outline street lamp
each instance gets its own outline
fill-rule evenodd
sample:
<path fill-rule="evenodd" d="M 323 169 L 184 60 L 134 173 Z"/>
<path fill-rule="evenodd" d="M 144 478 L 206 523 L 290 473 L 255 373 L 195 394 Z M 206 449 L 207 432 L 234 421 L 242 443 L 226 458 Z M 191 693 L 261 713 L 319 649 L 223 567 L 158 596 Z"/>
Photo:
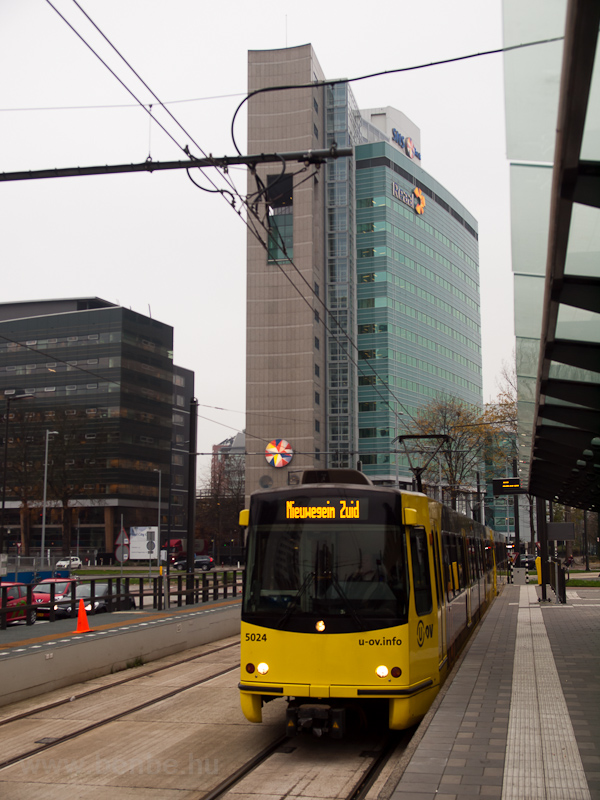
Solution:
<path fill-rule="evenodd" d="M 159 476 L 158 489 L 158 517 L 157 540 L 157 547 L 160 552 L 160 537 L 161 515 L 161 495 L 162 473 L 162 469 L 154 469 L 153 472 L 157 472 Z"/>
<path fill-rule="evenodd" d="M 43 496 L 42 519 L 41 551 L 42 566 L 44 562 L 45 538 L 46 512 L 47 484 L 48 460 L 49 438 L 50 435 L 56 435 L 60 432 L 54 431 L 46 430 L 45 439 L 45 452 L 44 473 Z"/>
<path fill-rule="evenodd" d="M 162 479 L 162 469 L 154 469 L 153 471 L 158 473 L 159 477 L 158 488 L 158 516 L 157 539 L 157 566 L 159 565 L 160 559 L 161 544 L 160 539 L 161 513 L 161 501 Z M 167 608 L 167 601 L 169 588 L 168 587 L 168 565 L 167 568 L 167 579 L 164 586 L 164 607 Z M 167 544 L 167 566 L 168 564 L 169 554 L 168 541 Z"/>
<path fill-rule="evenodd" d="M 8 432 L 10 412 L 10 403 L 22 399 L 30 399 L 34 396 L 31 394 L 26 394 L 11 396 L 5 394 L 6 405 L 5 420 L 4 451 L 4 462 L 2 492 L 2 502 L 0 522 L 0 554 L 4 549 L 5 523 L 5 508 L 6 490 L 7 472 L 8 450 Z"/>

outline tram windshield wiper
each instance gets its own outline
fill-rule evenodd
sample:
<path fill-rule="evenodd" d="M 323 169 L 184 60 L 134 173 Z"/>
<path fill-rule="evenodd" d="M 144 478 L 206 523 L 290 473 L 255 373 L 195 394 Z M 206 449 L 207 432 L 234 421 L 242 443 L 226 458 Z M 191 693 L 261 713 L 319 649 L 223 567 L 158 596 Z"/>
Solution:
<path fill-rule="evenodd" d="M 346 610 L 348 610 L 354 620 L 361 629 L 365 631 L 365 625 L 357 613 L 352 604 L 340 585 L 337 574 L 332 571 L 331 574 L 331 583 L 338 595 L 341 599 Z"/>
<path fill-rule="evenodd" d="M 278 629 L 282 627 L 296 609 L 300 600 L 306 591 L 312 580 L 315 576 L 315 572 L 311 570 L 306 576 L 300 588 L 277 625 Z"/>

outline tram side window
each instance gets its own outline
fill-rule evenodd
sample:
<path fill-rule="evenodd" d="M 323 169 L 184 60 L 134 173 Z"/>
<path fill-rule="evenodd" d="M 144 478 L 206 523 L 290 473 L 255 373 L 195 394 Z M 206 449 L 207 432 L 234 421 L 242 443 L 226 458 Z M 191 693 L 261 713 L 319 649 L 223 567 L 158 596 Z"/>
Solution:
<path fill-rule="evenodd" d="M 443 566 L 440 561 L 439 544 L 439 537 L 437 531 L 434 527 L 433 534 L 433 545 L 434 569 L 436 580 L 436 587 L 437 601 L 439 606 L 442 606 L 444 602 L 444 593 L 442 587 L 443 582 L 442 571 Z"/>
<path fill-rule="evenodd" d="M 449 546 L 449 535 L 446 533 L 442 533 L 443 563 L 443 572 L 446 590 L 447 601 L 450 601 L 454 595 L 453 584 Z"/>
<path fill-rule="evenodd" d="M 470 578 L 470 582 L 473 583 L 479 579 L 481 574 L 478 545 L 479 541 L 470 537 L 467 539 L 468 557 Z"/>
<path fill-rule="evenodd" d="M 432 609 L 432 596 L 428 553 L 426 533 L 424 529 L 418 529 L 412 528 L 410 532 L 411 555 L 413 575 L 414 592 L 416 612 L 420 616 L 431 613 Z"/>
<path fill-rule="evenodd" d="M 465 582 L 464 559 L 462 538 L 454 534 L 445 534 L 445 539 L 447 543 L 447 547 L 449 566 L 449 579 L 448 583 L 449 589 L 449 597 L 451 597 L 450 592 L 455 596 L 465 589 Z"/>
<path fill-rule="evenodd" d="M 457 563 L 459 583 L 459 589 L 464 590 L 467 584 L 466 580 L 466 576 L 464 552 L 463 542 L 462 537 L 455 537 L 456 541 Z"/>
<path fill-rule="evenodd" d="M 481 574 L 478 554 L 477 540 L 473 538 L 469 538 L 468 543 L 471 577 L 471 581 L 474 583 L 479 579 Z"/>
<path fill-rule="evenodd" d="M 481 565 L 481 571 L 483 575 L 486 571 L 485 562 L 485 552 L 484 548 L 485 546 L 483 541 L 479 539 L 478 543 L 479 553 L 479 557 Z"/>
<path fill-rule="evenodd" d="M 476 567 L 471 539 L 468 536 L 464 541 L 464 547 L 466 554 L 465 562 L 466 568 L 466 577 L 468 585 L 472 585 L 476 578 Z"/>

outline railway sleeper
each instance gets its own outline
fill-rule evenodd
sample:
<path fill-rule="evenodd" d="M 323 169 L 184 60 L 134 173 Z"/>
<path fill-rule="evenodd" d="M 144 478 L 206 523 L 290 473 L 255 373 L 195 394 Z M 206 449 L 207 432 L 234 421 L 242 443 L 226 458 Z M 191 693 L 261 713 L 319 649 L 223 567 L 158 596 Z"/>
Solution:
<path fill-rule="evenodd" d="M 300 704 L 296 705 L 292 703 L 287 707 L 286 718 L 286 732 L 288 736 L 294 736 L 304 732 L 311 731 L 314 736 L 319 737 L 326 735 L 333 739 L 340 739 L 344 736 L 346 728 L 346 717 L 345 708 L 335 708 L 326 704 Z"/>

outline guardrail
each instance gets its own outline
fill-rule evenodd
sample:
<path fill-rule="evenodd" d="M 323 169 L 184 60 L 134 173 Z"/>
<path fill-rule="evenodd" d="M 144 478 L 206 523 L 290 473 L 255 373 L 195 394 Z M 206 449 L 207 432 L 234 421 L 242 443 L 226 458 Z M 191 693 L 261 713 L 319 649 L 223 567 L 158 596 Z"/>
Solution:
<path fill-rule="evenodd" d="M 26 599 L 18 608 L 26 610 L 26 625 L 33 625 L 32 612 L 47 615 L 51 623 L 58 617 L 77 617 L 79 600 L 76 587 L 90 585 L 89 595 L 84 599 L 87 613 L 92 614 L 108 611 L 134 610 L 131 606 L 132 600 L 137 609 L 151 608 L 165 611 L 165 594 L 167 594 L 169 607 L 179 607 L 236 597 L 241 594 L 244 570 L 240 569 L 220 569 L 213 572 L 204 572 L 200 575 L 193 573 L 180 573 L 169 578 L 168 592 L 164 593 L 166 576 L 150 577 L 137 576 L 96 578 L 71 584 L 70 596 L 55 600 L 55 584 L 50 584 L 50 596 L 47 602 L 33 603 L 33 586 L 28 584 Z M 5 630 L 15 607 L 7 607 L 7 592 L 9 587 L 0 585 L 0 630 Z M 107 594 L 99 594 L 97 588 L 99 584 L 108 585 Z M 95 604 L 98 600 L 102 602 L 102 609 L 95 610 Z M 68 615 L 61 613 L 61 608 L 69 609 Z"/>

